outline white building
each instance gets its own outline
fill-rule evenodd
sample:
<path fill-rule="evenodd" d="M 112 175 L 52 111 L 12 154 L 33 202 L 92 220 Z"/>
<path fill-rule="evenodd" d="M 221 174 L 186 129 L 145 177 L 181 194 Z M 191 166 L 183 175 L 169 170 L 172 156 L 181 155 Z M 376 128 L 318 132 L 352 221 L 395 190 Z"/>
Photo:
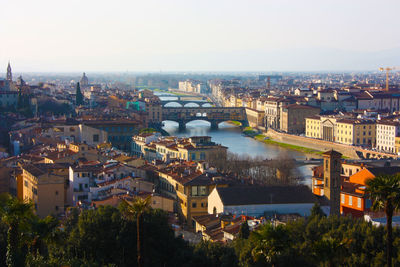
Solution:
<path fill-rule="evenodd" d="M 208 198 L 208 214 L 231 214 L 236 215 L 263 216 L 265 212 L 272 213 L 286 214 L 291 213 L 296 213 L 302 216 L 306 216 L 310 215 L 310 211 L 317 199 L 312 193 L 310 189 L 306 186 L 270 186 L 266 187 L 250 186 L 238 186 L 234 187 L 217 187 L 211 192 Z M 324 206 L 323 209 L 328 215 L 329 206 Z"/>
<path fill-rule="evenodd" d="M 399 137 L 400 135 L 400 122 L 398 121 L 378 121 L 376 125 L 376 146 L 377 150 L 391 153 L 395 153 L 396 149 L 395 148 L 395 137 Z"/>

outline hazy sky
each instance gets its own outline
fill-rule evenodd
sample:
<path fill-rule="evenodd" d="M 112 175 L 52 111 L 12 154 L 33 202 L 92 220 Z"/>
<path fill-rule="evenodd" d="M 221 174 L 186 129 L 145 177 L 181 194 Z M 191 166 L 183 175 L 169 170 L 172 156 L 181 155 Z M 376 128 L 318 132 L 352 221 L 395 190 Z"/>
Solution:
<path fill-rule="evenodd" d="M 293 0 L 144 0 L 140 1 L 96 0 L 0 0 L 0 70 L 10 60 L 15 71 L 161 71 L 241 71 L 368 70 L 383 65 L 400 65 L 400 1 L 371 0 L 317 0 L 313 1 Z"/>

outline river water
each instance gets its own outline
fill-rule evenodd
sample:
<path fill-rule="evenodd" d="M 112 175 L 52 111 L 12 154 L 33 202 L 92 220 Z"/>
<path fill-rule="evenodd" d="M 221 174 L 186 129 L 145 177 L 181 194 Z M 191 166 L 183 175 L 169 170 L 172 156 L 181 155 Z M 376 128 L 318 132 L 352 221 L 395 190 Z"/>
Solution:
<path fill-rule="evenodd" d="M 311 155 L 307 155 L 301 152 L 294 150 L 280 147 L 276 145 L 262 143 L 252 138 L 244 136 L 240 128 L 232 124 L 226 122 L 220 123 L 218 129 L 212 130 L 209 122 L 198 120 L 187 123 L 184 131 L 179 130 L 177 122 L 169 121 L 163 121 L 164 125 L 163 129 L 173 136 L 185 137 L 196 136 L 212 136 L 212 141 L 228 147 L 228 151 L 242 155 L 247 154 L 251 156 L 261 156 L 270 159 L 274 159 L 280 157 L 288 157 L 300 160 L 303 160 L 313 156 Z M 297 168 L 297 177 L 304 177 L 304 183 L 311 186 L 311 168 L 314 166 L 305 165 Z M 167 94 L 167 95 L 156 92 L 160 96 L 161 100 L 172 100 L 177 99 L 172 96 Z M 177 103 L 170 103 L 166 106 L 172 107 L 181 106 Z M 198 106 L 195 104 L 186 104 L 187 107 L 193 107 Z"/>

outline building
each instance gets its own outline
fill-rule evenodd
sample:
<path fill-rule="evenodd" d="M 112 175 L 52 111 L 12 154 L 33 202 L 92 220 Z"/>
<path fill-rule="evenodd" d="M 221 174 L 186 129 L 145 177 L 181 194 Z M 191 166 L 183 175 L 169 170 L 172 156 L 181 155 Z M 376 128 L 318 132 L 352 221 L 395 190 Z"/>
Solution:
<path fill-rule="evenodd" d="M 5 108 L 16 107 L 18 102 L 18 92 L 16 91 L 0 91 L 0 106 L 1 108 Z"/>
<path fill-rule="evenodd" d="M 89 81 L 84 71 L 83 74 L 80 80 L 80 86 L 83 88 L 87 88 L 89 85 Z"/>
<path fill-rule="evenodd" d="M 265 118 L 265 113 L 263 109 L 262 111 L 250 108 L 246 108 L 246 114 L 249 125 L 251 127 L 257 128 L 258 127 L 264 127 L 265 125 L 265 121 L 264 116 Z"/>
<path fill-rule="evenodd" d="M 11 83 L 12 83 L 13 79 L 12 78 L 12 71 L 11 66 L 9 61 L 8 63 L 7 69 L 6 80 Z"/>
<path fill-rule="evenodd" d="M 132 141 L 131 154 L 134 156 L 141 157 L 145 157 L 145 146 L 149 144 L 158 140 L 161 138 L 161 134 L 158 132 L 155 132 L 151 133 L 142 133 L 138 135 L 136 135 L 132 137 Z"/>
<path fill-rule="evenodd" d="M 324 192 L 324 196 L 329 200 L 330 206 L 330 215 L 340 215 L 340 207 L 339 200 L 340 196 L 341 180 L 341 158 L 342 154 L 333 150 L 323 153 L 324 162 L 323 160 L 324 177 L 323 188 Z"/>
<path fill-rule="evenodd" d="M 208 198 L 208 214 L 230 214 L 238 216 L 241 215 L 253 216 L 257 217 L 262 216 L 267 212 L 271 212 L 284 214 L 289 213 L 297 213 L 303 216 L 308 216 L 317 199 L 312 193 L 310 189 L 306 186 L 269 186 L 265 187 L 255 186 L 235 186 L 231 187 L 217 187 L 211 192 Z"/>
<path fill-rule="evenodd" d="M 400 173 L 400 167 L 391 166 L 381 167 L 367 167 L 369 166 L 363 168 L 358 172 L 352 175 L 347 179 L 343 182 L 342 186 L 340 202 L 341 209 L 341 213 L 345 215 L 351 214 L 354 217 L 361 217 L 370 212 L 370 209 L 372 204 L 371 200 L 367 197 L 366 190 L 366 181 L 369 179 L 373 179 L 379 175 L 394 175 Z"/>
<path fill-rule="evenodd" d="M 108 141 L 108 133 L 104 130 L 89 126 L 76 121 L 63 121 L 59 122 L 55 121 L 43 125 L 44 132 L 44 136 L 54 139 L 67 140 L 71 142 L 85 143 L 86 144 L 95 146 L 104 143 Z"/>
<path fill-rule="evenodd" d="M 158 189 L 164 194 L 175 199 L 176 200 L 175 209 L 186 221 L 189 225 L 193 226 L 192 221 L 193 216 L 206 215 L 208 208 L 208 195 L 216 186 L 226 186 L 227 182 L 216 173 L 208 172 L 204 167 L 204 163 L 195 164 L 188 162 L 182 164 L 178 163 L 172 164 L 156 172 L 159 174 L 159 184 Z"/>
<path fill-rule="evenodd" d="M 316 107 L 306 106 L 307 105 L 289 104 L 291 105 L 281 106 L 280 109 L 280 130 L 288 133 L 295 134 L 300 134 L 305 133 L 305 118 L 311 116 L 317 115 L 320 113 L 320 109 Z"/>
<path fill-rule="evenodd" d="M 105 120 L 100 119 L 96 120 L 87 120 L 82 123 L 86 125 L 104 131 L 107 133 L 108 141 L 115 147 L 122 150 L 127 151 L 131 150 L 131 142 L 132 136 L 138 134 L 139 130 L 144 124 L 135 120 L 127 119 L 123 119 Z"/>
<path fill-rule="evenodd" d="M 338 119 L 336 122 L 336 135 L 335 140 L 336 142 L 350 145 L 354 145 L 368 147 L 374 147 L 376 140 L 376 131 L 375 122 L 371 120 L 355 119 Z"/>
<path fill-rule="evenodd" d="M 266 128 L 279 129 L 280 127 L 280 117 L 281 107 L 286 105 L 290 103 L 290 100 L 282 98 L 274 97 L 268 97 L 265 101 L 265 126 Z"/>
<path fill-rule="evenodd" d="M 184 81 L 179 81 L 178 86 L 178 87 L 180 91 L 191 92 L 195 93 L 202 94 L 207 92 L 207 87 L 205 83 L 199 81 L 191 80 L 186 80 Z"/>
<path fill-rule="evenodd" d="M 396 137 L 400 137 L 400 122 L 398 121 L 378 121 L 376 124 L 376 146 L 377 150 L 390 153 L 396 153 Z"/>
<path fill-rule="evenodd" d="M 142 141 L 140 141 L 141 137 L 133 138 L 135 145 L 132 151 L 139 155 L 143 155 L 144 158 L 148 160 L 152 160 L 156 159 L 166 161 L 177 159 L 191 161 L 206 161 L 215 156 L 226 157 L 227 147 L 215 143 L 211 141 L 211 137 L 207 136 L 193 136 L 189 138 L 180 138 L 172 137 L 160 138 L 147 144 Z M 140 148 L 141 152 L 138 152 Z"/>
<path fill-rule="evenodd" d="M 67 205 L 66 192 L 67 188 L 68 166 L 61 164 L 28 164 L 22 166 L 23 186 L 23 199 L 26 201 L 31 201 L 34 205 L 36 214 L 40 217 L 45 217 L 49 215 L 56 215 L 63 214 Z"/>

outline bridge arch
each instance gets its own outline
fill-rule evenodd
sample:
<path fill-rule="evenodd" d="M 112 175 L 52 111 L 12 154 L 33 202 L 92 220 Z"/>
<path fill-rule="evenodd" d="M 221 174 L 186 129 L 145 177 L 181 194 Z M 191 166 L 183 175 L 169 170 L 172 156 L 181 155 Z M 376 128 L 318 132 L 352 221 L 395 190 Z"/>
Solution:
<path fill-rule="evenodd" d="M 176 101 L 171 101 L 166 103 L 162 106 L 167 107 L 178 107 L 175 105 L 179 105 L 179 107 L 183 107 L 184 106 L 180 103 Z"/>
<path fill-rule="evenodd" d="M 183 107 L 200 107 L 200 104 L 199 103 L 191 102 L 187 102 L 189 103 L 185 103 Z"/>

